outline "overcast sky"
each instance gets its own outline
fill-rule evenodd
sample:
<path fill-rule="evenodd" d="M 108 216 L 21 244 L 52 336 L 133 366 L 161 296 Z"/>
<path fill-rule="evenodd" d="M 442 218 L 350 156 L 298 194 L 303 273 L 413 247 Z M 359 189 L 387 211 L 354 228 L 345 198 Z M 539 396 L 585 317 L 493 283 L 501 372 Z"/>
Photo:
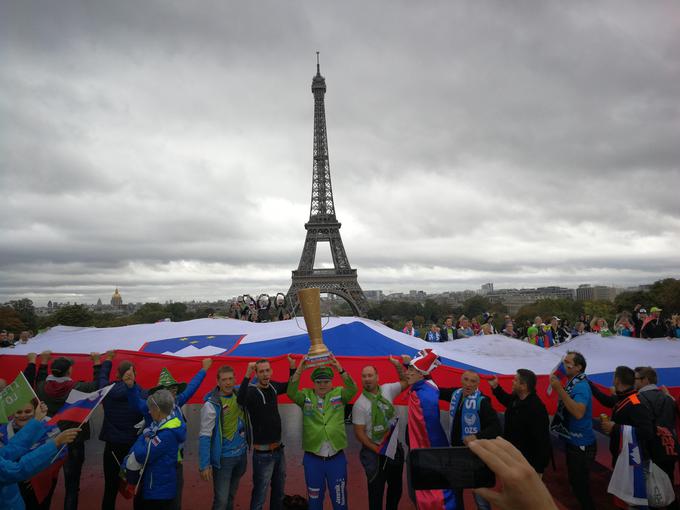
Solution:
<path fill-rule="evenodd" d="M 326 105 L 331 174 L 337 214 L 345 247 L 364 290 L 462 290 L 493 281 L 496 288 L 559 284 L 572 287 L 585 282 L 626 286 L 680 274 L 680 7 L 677 2 L 446 1 L 438 2 L 381 2 L 69 1 L 49 2 L 0 0 L 0 187 L 3 203 L 0 219 L 0 301 L 27 296 L 40 305 L 48 301 L 106 302 L 117 285 L 126 302 L 229 298 L 237 294 L 286 291 L 301 254 L 311 195 L 313 102 L 310 86 L 318 49 L 327 86 Z M 321 264 L 331 262 L 327 246 L 316 258 Z"/>

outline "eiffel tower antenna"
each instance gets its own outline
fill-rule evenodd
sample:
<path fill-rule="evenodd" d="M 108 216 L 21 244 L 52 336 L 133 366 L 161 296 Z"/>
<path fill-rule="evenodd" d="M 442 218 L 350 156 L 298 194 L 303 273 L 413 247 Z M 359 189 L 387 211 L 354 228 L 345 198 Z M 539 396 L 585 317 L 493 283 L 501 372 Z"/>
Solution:
<path fill-rule="evenodd" d="M 336 294 L 347 302 L 356 316 L 365 316 L 368 308 L 366 298 L 357 280 L 357 271 L 350 266 L 340 235 L 341 224 L 336 217 L 331 183 L 324 100 L 326 89 L 325 79 L 320 73 L 319 54 L 317 50 L 317 73 L 313 78 L 311 87 L 314 99 L 313 179 L 309 221 L 304 225 L 307 233 L 298 269 L 292 272 L 292 283 L 288 293 L 289 300 L 295 309 L 298 305 L 297 291 L 304 288 L 317 287 L 324 293 Z M 314 264 L 318 242 L 329 242 L 334 267 L 330 269 L 315 269 Z"/>

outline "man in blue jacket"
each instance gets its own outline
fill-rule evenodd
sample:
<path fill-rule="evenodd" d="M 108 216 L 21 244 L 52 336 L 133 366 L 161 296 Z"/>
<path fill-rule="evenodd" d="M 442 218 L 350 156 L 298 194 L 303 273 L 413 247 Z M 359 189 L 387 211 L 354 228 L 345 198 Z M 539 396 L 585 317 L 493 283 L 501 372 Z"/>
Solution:
<path fill-rule="evenodd" d="M 32 450 L 31 447 L 45 435 L 45 427 L 41 420 L 46 416 L 47 408 L 43 403 L 36 408 L 35 416 L 12 437 L 7 444 L 0 449 L 0 505 L 3 509 L 14 510 L 25 510 L 25 504 L 16 483 L 29 479 L 50 465 L 61 447 L 74 441 L 80 429 L 74 428 L 63 431 L 53 439 L 49 439 L 42 445 Z"/>
<path fill-rule="evenodd" d="M 559 399 L 558 408 L 551 425 L 551 430 L 565 439 L 566 458 L 568 479 L 572 490 L 583 510 L 594 510 L 595 507 L 590 490 L 590 471 L 597 453 L 597 444 L 592 425 L 592 393 L 585 374 L 586 360 L 581 353 L 574 351 L 569 351 L 562 362 L 569 381 L 565 387 L 555 375 L 551 376 L 550 384 L 556 392 Z"/>
<path fill-rule="evenodd" d="M 199 469 L 203 480 L 213 482 L 214 490 L 213 510 L 231 510 L 241 477 L 245 474 L 247 463 L 246 416 L 242 407 L 238 404 L 234 386 L 235 382 L 234 368 L 225 365 L 220 367 L 217 373 L 217 386 L 205 398 L 205 402 L 201 410 L 201 428 L 199 438 Z"/>
<path fill-rule="evenodd" d="M 184 423 L 187 423 L 181 409 L 194 395 L 203 381 L 212 363 L 211 358 L 203 358 L 202 367 L 188 384 L 184 382 L 180 383 L 175 380 L 167 369 L 163 368 L 159 377 L 159 384 L 149 390 L 149 396 L 162 389 L 169 390 L 174 399 L 174 407 L 171 413 Z M 148 399 L 143 399 L 139 387 L 135 383 L 134 373 L 128 372 L 122 377 L 128 388 L 128 401 L 131 407 L 143 414 L 146 426 L 150 426 L 152 419 L 148 405 Z M 172 506 L 172 510 L 180 510 L 181 506 L 183 483 L 183 444 L 180 444 L 176 470 L 177 480 L 177 494 Z"/>
<path fill-rule="evenodd" d="M 153 421 L 138 438 L 125 461 L 126 473 L 128 483 L 134 484 L 141 496 L 141 508 L 148 510 L 170 510 L 178 491 L 177 478 L 177 459 L 180 446 L 186 439 L 186 424 L 174 413 L 175 401 L 171 392 L 167 390 L 160 390 L 148 397 L 148 410 Z"/>
<path fill-rule="evenodd" d="M 103 458 L 104 484 L 104 493 L 102 503 L 102 510 L 114 510 L 118 491 L 120 463 L 130 450 L 137 438 L 138 431 L 134 426 L 144 418 L 140 411 L 131 407 L 128 401 L 128 388 L 123 379 L 124 375 L 130 370 L 134 376 L 134 365 L 129 361 L 125 360 L 120 362 L 117 369 L 117 378 L 110 381 L 110 375 L 112 368 L 112 361 L 115 356 L 115 351 L 108 351 L 99 375 L 99 387 L 102 388 L 112 383 L 114 384 L 103 401 L 104 415 L 99 439 L 105 442 L 105 448 Z M 138 386 L 135 391 L 146 397 L 146 392 Z"/>

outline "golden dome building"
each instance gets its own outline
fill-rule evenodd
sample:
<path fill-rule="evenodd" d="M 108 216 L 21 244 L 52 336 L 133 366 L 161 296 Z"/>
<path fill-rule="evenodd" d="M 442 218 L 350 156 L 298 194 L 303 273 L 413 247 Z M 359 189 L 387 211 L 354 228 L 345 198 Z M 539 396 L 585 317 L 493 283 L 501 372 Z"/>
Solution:
<path fill-rule="evenodd" d="M 118 307 L 122 306 L 123 304 L 122 296 L 120 295 L 119 290 L 120 289 L 116 288 L 110 302 L 111 306 Z"/>

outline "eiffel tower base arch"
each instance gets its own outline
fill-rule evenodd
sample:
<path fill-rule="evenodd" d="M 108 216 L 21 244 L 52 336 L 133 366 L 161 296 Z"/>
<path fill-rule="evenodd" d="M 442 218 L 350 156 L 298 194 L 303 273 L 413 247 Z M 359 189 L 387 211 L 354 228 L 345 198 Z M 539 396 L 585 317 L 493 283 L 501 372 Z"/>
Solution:
<path fill-rule="evenodd" d="M 356 270 L 345 270 L 346 274 L 337 274 L 337 271 L 332 269 L 329 270 L 320 269 L 309 271 L 293 271 L 292 283 L 288 293 L 288 298 L 293 312 L 299 309 L 298 291 L 305 288 L 319 288 L 321 293 L 327 293 L 337 295 L 348 303 L 352 311 L 355 316 L 366 317 L 368 309 L 368 304 L 364 294 L 358 282 L 357 277 Z"/>

